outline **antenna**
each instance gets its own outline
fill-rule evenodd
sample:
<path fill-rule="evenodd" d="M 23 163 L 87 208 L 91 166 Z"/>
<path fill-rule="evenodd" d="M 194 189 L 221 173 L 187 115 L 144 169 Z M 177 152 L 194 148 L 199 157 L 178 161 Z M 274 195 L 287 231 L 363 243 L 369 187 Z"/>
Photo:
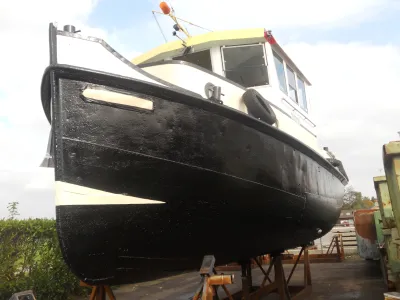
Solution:
<path fill-rule="evenodd" d="M 191 36 L 187 30 L 187 29 L 182 26 L 179 22 L 178 20 L 189 24 L 196 27 L 212 32 L 212 30 L 210 30 L 182 19 L 175 16 L 175 12 L 173 8 L 172 7 L 170 8 L 166 2 L 161 2 L 159 6 L 163 12 L 153 11 L 152 12 L 155 17 L 155 13 L 169 16 L 174 22 L 175 23 L 173 27 L 175 31 L 174 31 L 173 35 L 176 36 L 183 41 L 177 34 L 176 32 L 179 31 L 183 32 L 189 39 Z M 163 35 L 165 40 L 166 40 L 166 38 L 157 20 L 156 18 L 156 20 L 158 25 Z"/>

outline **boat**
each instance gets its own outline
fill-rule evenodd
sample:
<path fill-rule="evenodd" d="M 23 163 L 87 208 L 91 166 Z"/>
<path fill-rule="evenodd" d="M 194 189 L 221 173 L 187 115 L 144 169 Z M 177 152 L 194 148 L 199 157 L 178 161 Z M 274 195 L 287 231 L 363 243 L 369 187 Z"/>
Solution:
<path fill-rule="evenodd" d="M 49 23 L 49 44 L 50 62 L 43 75 L 41 87 L 41 99 L 44 112 L 51 126 L 48 150 L 44 165 L 54 166 L 57 231 L 64 260 L 75 275 L 86 283 L 94 285 L 136 283 L 198 268 L 204 255 L 213 254 L 218 264 L 242 261 L 260 255 L 275 253 L 306 244 L 324 235 L 336 224 L 343 203 L 344 187 L 349 181 L 342 164 L 329 150 L 318 146 L 316 127 L 310 115 L 307 93 L 310 83 L 276 41 L 272 33 L 261 28 L 211 32 L 179 39 L 162 45 L 135 58 L 131 61 L 121 55 L 102 39 L 86 36 L 70 24 L 58 29 L 56 24 Z M 177 21 L 174 26 L 178 35 L 184 31 Z"/>

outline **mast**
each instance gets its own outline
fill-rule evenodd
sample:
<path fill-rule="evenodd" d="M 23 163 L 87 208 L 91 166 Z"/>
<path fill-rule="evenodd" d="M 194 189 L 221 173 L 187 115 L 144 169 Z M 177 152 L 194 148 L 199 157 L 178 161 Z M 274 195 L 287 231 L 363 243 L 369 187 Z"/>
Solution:
<path fill-rule="evenodd" d="M 175 14 L 174 10 L 170 8 L 166 2 L 161 2 L 159 6 L 162 11 L 163 14 L 169 16 L 174 22 L 175 23 L 174 26 L 173 26 L 176 31 L 181 31 L 189 38 L 191 37 L 187 30 L 179 23 L 178 19 L 175 15 Z M 158 13 L 160 12 L 155 12 Z"/>
<path fill-rule="evenodd" d="M 182 40 L 184 44 L 185 44 L 185 40 L 184 42 L 177 34 L 178 30 L 179 31 L 183 32 L 186 36 L 188 38 L 192 37 L 191 36 L 185 27 L 181 25 L 179 21 L 181 21 L 196 27 L 212 32 L 212 30 L 203 27 L 192 23 L 186 20 L 176 17 L 174 9 L 167 4 L 165 1 L 161 2 L 159 6 L 162 12 L 154 11 L 155 10 L 152 11 L 154 16 L 155 13 L 168 16 L 172 19 L 174 23 L 173 27 L 175 31 L 172 34 Z M 166 39 L 164 34 L 162 31 L 160 26 L 159 26 L 162 33 L 164 37 L 164 39 Z M 157 24 L 158 22 L 156 18 Z"/>

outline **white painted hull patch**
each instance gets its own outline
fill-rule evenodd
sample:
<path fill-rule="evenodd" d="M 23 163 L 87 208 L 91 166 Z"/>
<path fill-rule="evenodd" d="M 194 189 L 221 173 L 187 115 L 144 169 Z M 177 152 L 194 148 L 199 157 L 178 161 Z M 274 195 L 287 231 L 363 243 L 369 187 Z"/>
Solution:
<path fill-rule="evenodd" d="M 81 94 L 86 98 L 91 99 L 103 102 L 118 104 L 135 107 L 148 110 L 153 110 L 153 102 L 149 100 L 141 98 L 136 96 L 125 94 L 115 92 L 106 90 L 90 89 L 85 89 Z"/>
<path fill-rule="evenodd" d="M 86 187 L 59 181 L 56 181 L 55 185 L 56 187 L 56 206 L 67 205 L 107 205 L 130 204 L 134 205 L 145 204 L 165 204 L 165 202 L 161 201 L 141 198 L 119 194 L 116 194 L 103 191 Z"/>

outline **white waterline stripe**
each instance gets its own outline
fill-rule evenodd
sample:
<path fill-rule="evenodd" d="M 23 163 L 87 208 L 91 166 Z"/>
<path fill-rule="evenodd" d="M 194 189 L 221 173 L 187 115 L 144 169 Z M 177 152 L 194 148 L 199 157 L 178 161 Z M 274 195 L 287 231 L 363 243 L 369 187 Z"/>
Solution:
<path fill-rule="evenodd" d="M 73 184 L 58 181 L 55 182 L 56 198 L 56 206 L 65 205 L 103 205 L 132 204 L 136 205 L 141 204 L 165 204 L 165 202 L 161 201 L 141 198 L 119 194 L 115 194 L 103 191 Z"/>

